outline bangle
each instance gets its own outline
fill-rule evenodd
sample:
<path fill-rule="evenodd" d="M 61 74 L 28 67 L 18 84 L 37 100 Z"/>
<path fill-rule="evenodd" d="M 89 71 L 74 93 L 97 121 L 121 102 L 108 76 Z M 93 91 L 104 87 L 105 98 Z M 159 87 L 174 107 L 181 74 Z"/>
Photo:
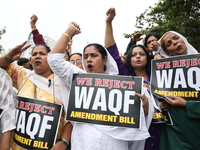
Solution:
<path fill-rule="evenodd" d="M 36 28 L 36 26 L 35 25 L 31 25 L 31 28 Z"/>
<path fill-rule="evenodd" d="M 60 139 L 57 141 L 60 141 L 64 143 L 68 148 L 69 144 L 65 139 Z"/>
<path fill-rule="evenodd" d="M 68 38 L 71 42 L 72 40 L 69 35 L 64 32 L 63 35 L 66 35 L 64 36 L 68 37 Z"/>
<path fill-rule="evenodd" d="M 12 63 L 14 61 L 9 61 L 6 56 L 5 54 L 4 56 L 4 60 L 8 63 Z"/>

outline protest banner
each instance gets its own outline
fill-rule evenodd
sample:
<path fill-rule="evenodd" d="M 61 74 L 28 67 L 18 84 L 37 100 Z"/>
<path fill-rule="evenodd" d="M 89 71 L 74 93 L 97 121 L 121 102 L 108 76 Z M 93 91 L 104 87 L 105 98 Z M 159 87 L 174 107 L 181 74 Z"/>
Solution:
<path fill-rule="evenodd" d="M 100 74 L 74 74 L 71 89 L 68 107 L 67 120 L 75 121 L 79 122 L 106 125 L 115 126 L 135 128 L 140 128 L 140 115 L 141 101 L 134 93 L 141 93 L 143 81 L 142 77 L 119 76 Z"/>
<path fill-rule="evenodd" d="M 62 111 L 62 105 L 45 101 L 34 99 L 18 96 L 17 97 L 16 101 L 15 99 L 16 115 L 17 121 L 16 128 L 14 131 L 13 138 L 15 143 L 22 147 L 26 149 L 33 150 L 40 150 L 51 149 L 55 143 L 59 125 L 61 113 Z"/>
<path fill-rule="evenodd" d="M 199 101 L 200 99 L 199 90 L 200 92 L 200 79 L 199 81 L 200 74 L 200 54 L 195 54 L 191 55 L 188 55 L 176 56 L 168 58 L 158 59 L 152 60 L 151 82 L 151 90 L 153 94 L 160 98 L 163 98 L 163 96 L 176 96 L 184 98 L 186 100 L 190 100 Z"/>

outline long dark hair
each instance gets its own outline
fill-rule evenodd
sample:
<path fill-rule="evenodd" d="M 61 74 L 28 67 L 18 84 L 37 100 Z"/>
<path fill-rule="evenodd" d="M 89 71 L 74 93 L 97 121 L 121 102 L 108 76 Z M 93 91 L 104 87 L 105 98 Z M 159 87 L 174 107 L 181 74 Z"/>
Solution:
<path fill-rule="evenodd" d="M 149 38 L 149 37 L 153 36 L 157 38 L 158 41 L 161 37 L 161 35 L 157 33 L 150 33 L 147 35 L 146 36 L 144 39 L 144 46 L 147 47 L 147 41 Z"/>
<path fill-rule="evenodd" d="M 151 56 L 150 58 L 149 54 L 143 45 L 135 45 L 133 46 L 132 46 L 128 52 L 125 60 L 124 63 L 127 68 L 129 73 L 135 75 L 136 75 L 134 71 L 134 69 L 131 64 L 131 62 L 132 52 L 133 48 L 138 47 L 142 48 L 146 55 L 147 59 L 147 63 L 145 67 L 145 69 L 148 75 L 152 74 L 151 73 Z"/>

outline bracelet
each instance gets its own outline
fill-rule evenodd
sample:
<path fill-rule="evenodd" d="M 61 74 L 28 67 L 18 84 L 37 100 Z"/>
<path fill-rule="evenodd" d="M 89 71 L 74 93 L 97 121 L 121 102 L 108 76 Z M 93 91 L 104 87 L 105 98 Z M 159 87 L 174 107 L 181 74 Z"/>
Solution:
<path fill-rule="evenodd" d="M 57 141 L 60 141 L 64 143 L 68 148 L 69 144 L 65 139 L 60 139 Z"/>
<path fill-rule="evenodd" d="M 69 38 L 70 41 L 72 41 L 72 40 L 69 35 L 64 32 L 63 35 L 64 35 Z"/>
<path fill-rule="evenodd" d="M 4 60 L 8 63 L 12 63 L 14 61 L 9 61 L 6 56 L 5 54 L 4 56 Z"/>

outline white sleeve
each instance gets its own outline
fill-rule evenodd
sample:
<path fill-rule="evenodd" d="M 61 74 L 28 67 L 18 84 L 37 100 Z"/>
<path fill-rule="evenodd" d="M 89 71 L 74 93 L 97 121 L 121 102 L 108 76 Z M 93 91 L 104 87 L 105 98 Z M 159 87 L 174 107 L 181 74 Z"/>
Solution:
<path fill-rule="evenodd" d="M 148 104 L 149 106 L 148 111 L 148 115 L 145 117 L 146 121 L 146 125 L 148 129 L 151 123 L 154 111 L 154 106 L 152 102 L 153 100 L 150 93 L 148 92 L 146 87 L 142 87 L 142 93 L 141 94 L 146 96 L 148 100 Z"/>
<path fill-rule="evenodd" d="M 61 82 L 63 82 L 66 86 L 70 87 L 72 83 L 73 72 L 74 73 L 84 72 L 83 70 L 72 64 L 68 61 L 63 60 L 64 54 L 58 53 L 56 54 L 48 54 L 48 58 L 47 59 L 50 67 L 55 74 L 60 78 Z"/>
<path fill-rule="evenodd" d="M 85 72 L 83 70 L 72 64 L 70 62 L 63 59 L 64 55 L 65 54 L 48 54 L 48 58 L 47 58 L 49 65 L 52 70 L 59 78 L 61 80 L 60 85 L 61 89 L 62 99 L 66 113 L 67 111 L 69 98 L 70 94 L 71 87 L 73 75 L 73 73 Z"/>
<path fill-rule="evenodd" d="M 3 133 L 12 130 L 16 128 L 16 124 L 15 113 L 16 112 L 15 108 L 14 99 L 16 95 L 16 92 L 15 94 L 13 89 L 12 82 L 12 81 L 10 77 L 7 73 L 6 71 L 1 68 L 0 69 L 0 79 L 1 77 L 0 84 L 0 109 L 2 109 L 3 110 L 0 117 L 1 123 L 0 127 L 2 132 Z"/>

